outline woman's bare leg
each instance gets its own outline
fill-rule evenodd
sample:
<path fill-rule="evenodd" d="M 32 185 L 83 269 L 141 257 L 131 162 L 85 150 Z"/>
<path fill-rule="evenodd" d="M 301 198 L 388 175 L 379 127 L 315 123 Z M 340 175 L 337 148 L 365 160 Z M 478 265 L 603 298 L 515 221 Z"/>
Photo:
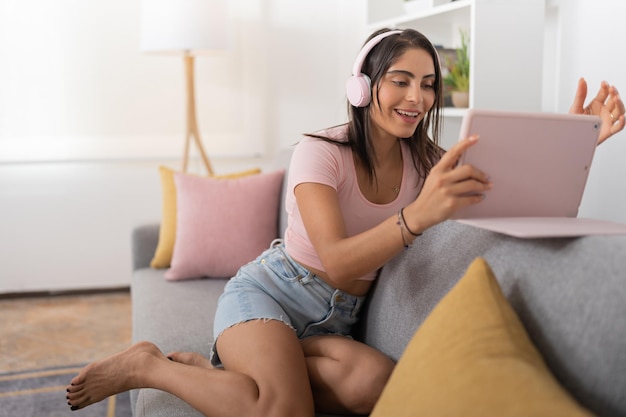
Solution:
<path fill-rule="evenodd" d="M 311 385 L 316 388 L 312 391 L 317 410 L 331 413 L 369 414 L 395 364 L 381 353 L 374 349 L 345 337 L 325 336 L 307 338 L 302 343 L 305 351 Z M 197 353 L 191 352 L 174 352 L 167 357 L 178 362 L 213 368 L 209 359 Z"/>
<path fill-rule="evenodd" d="M 327 413 L 344 414 L 369 414 L 379 397 L 394 367 L 393 361 L 377 350 L 364 344 L 342 336 L 312 336 L 301 341 L 306 358 L 310 379 L 315 401 L 316 409 Z"/>
<path fill-rule="evenodd" d="M 253 380 L 245 375 L 177 363 L 169 360 L 152 343 L 141 342 L 118 354 L 87 366 L 73 379 L 67 390 L 68 404 L 74 409 L 80 409 L 123 391 L 139 388 L 154 388 L 169 392 L 181 398 L 206 415 L 227 415 L 226 411 L 238 412 L 237 404 L 241 406 L 240 412 L 246 412 L 253 406 L 258 390 Z M 220 401 L 209 401 L 207 397 L 220 398 Z M 211 392 L 207 392 L 206 386 L 211 387 Z M 229 403 L 234 404 L 233 408 L 228 407 Z"/>
<path fill-rule="evenodd" d="M 232 414 L 232 416 L 296 417 L 313 417 L 315 412 L 313 399 L 304 352 L 295 332 L 285 324 L 275 320 L 255 320 L 234 326 L 223 332 L 217 343 L 217 350 L 226 371 L 236 372 L 248 375 L 255 381 L 258 388 L 257 406 L 252 412 L 241 414 Z"/>
<path fill-rule="evenodd" d="M 69 404 L 75 408 L 83 408 L 107 397 L 130 389 L 141 388 L 156 388 L 170 393 L 182 399 L 207 416 L 240 416 L 244 415 L 267 416 L 313 416 L 313 402 L 302 348 L 292 329 L 280 322 L 256 320 L 237 325 L 225 331 L 217 342 L 225 370 L 219 370 L 206 367 L 206 362 L 196 366 L 170 360 L 151 343 L 141 342 L 114 356 L 87 366 L 72 380 L 68 390 Z"/>

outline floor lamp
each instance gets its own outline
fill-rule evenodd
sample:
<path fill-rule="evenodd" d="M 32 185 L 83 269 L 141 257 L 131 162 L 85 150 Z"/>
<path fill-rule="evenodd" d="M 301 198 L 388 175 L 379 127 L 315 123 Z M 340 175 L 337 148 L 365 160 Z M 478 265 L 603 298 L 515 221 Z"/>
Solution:
<path fill-rule="evenodd" d="M 195 95 L 194 56 L 209 54 L 226 50 L 229 44 L 228 5 L 227 0 L 143 0 L 141 14 L 141 51 L 147 53 L 170 54 L 183 56 L 186 94 L 186 133 L 182 171 L 187 172 L 190 145 L 192 140 L 196 145 L 209 175 L 214 175 L 213 169 L 200 138 L 196 114 Z"/>

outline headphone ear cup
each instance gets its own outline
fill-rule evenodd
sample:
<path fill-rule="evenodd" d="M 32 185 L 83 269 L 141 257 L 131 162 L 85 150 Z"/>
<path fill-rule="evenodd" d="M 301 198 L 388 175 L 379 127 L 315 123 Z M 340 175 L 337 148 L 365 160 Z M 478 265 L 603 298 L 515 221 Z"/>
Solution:
<path fill-rule="evenodd" d="M 371 101 L 371 79 L 361 71 L 363 64 L 369 52 L 373 48 L 384 39 L 389 36 L 402 33 L 402 30 L 390 30 L 377 35 L 368 41 L 363 47 L 357 56 L 352 71 L 352 76 L 347 80 L 346 87 L 347 97 L 351 105 L 357 107 L 366 107 Z"/>
<path fill-rule="evenodd" d="M 352 105 L 356 107 L 365 107 L 370 103 L 371 97 L 371 82 L 368 76 L 364 74 L 360 74 L 358 75 L 353 75 L 347 80 L 346 87 L 347 98 Z"/>

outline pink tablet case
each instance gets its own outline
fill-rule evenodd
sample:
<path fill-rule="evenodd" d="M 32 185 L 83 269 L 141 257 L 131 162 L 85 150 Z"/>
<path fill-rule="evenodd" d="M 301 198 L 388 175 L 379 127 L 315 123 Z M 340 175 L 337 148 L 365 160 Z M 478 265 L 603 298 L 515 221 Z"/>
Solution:
<path fill-rule="evenodd" d="M 479 134 L 479 142 L 467 150 L 459 160 L 459 164 L 470 164 L 480 169 L 492 178 L 494 186 L 481 203 L 459 210 L 455 217 L 464 223 L 520 237 L 547 237 L 613 233 L 626 234 L 626 225 L 576 218 L 595 150 L 601 122 L 599 117 L 582 115 L 512 112 L 474 109 L 470 109 L 464 117 L 460 134 L 461 140 L 472 134 Z"/>

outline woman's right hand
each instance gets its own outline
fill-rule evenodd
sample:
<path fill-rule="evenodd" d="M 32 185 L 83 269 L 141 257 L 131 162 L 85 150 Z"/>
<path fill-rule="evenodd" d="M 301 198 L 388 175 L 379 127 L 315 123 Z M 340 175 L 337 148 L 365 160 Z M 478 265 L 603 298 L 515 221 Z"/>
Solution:
<path fill-rule="evenodd" d="M 484 193 L 492 188 L 492 184 L 487 174 L 470 165 L 457 165 L 461 155 L 478 141 L 478 136 L 473 135 L 454 145 L 440 160 L 432 169 L 425 181 L 421 191 L 416 200 L 404 209 L 404 217 L 409 229 L 416 233 L 420 233 L 430 227 L 452 217 L 455 212 L 463 207 L 480 203 L 485 197 Z"/>

